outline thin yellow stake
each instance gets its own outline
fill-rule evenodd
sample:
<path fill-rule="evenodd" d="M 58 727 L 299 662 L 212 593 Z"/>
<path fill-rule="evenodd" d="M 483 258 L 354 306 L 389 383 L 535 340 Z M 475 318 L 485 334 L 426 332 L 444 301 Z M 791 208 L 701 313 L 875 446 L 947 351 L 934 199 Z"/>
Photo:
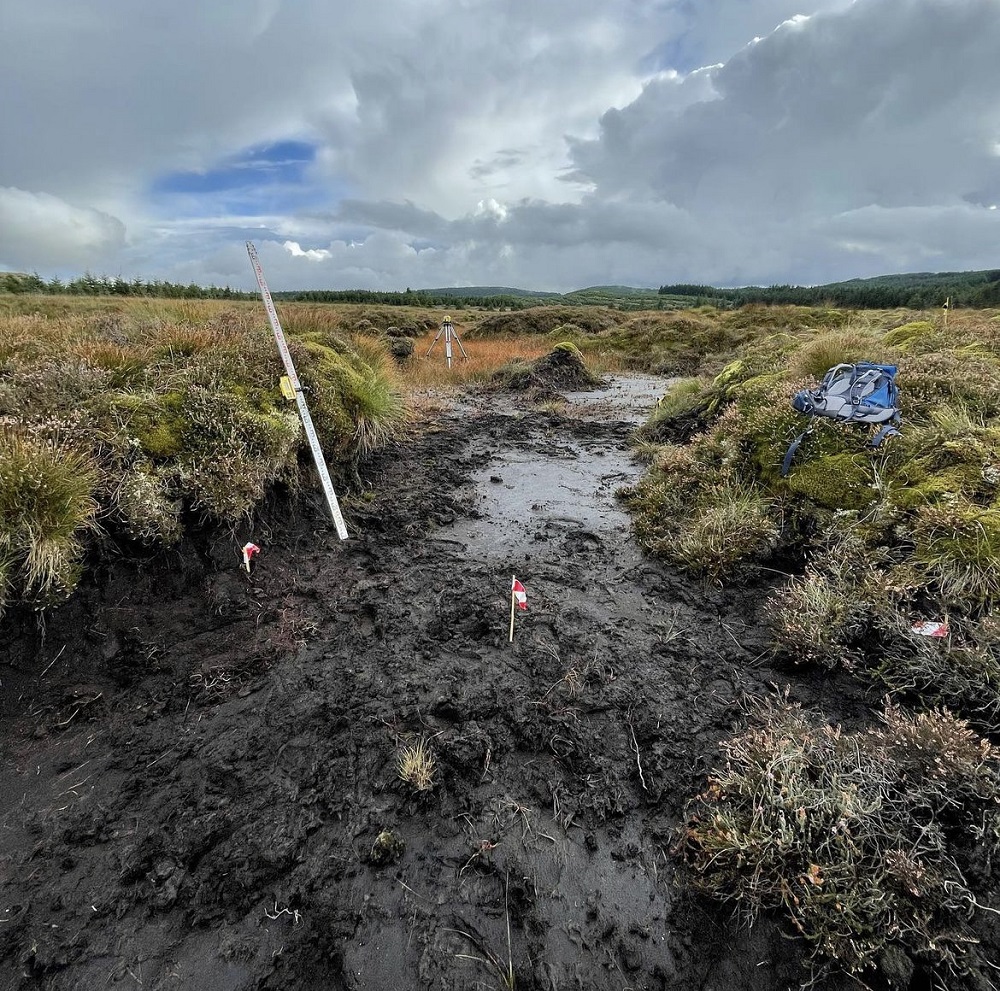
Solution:
<path fill-rule="evenodd" d="M 516 576 L 512 576 L 511 591 L 511 605 L 509 642 L 513 643 L 514 629 L 515 605 L 516 600 L 514 590 L 514 583 L 516 579 Z"/>

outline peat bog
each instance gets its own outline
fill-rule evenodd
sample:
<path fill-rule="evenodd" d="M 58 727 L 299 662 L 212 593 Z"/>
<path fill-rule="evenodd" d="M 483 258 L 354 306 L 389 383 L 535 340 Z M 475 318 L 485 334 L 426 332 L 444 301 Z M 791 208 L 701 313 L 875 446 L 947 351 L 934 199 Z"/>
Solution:
<path fill-rule="evenodd" d="M 868 711 L 855 683 L 844 675 L 772 668 L 761 613 L 770 593 L 769 574 L 725 591 L 682 574 L 639 551 L 613 493 L 643 470 L 629 456 L 628 437 L 664 385 L 660 380 L 619 377 L 609 390 L 572 395 L 565 405 L 471 393 L 449 405 L 431 428 L 376 455 L 363 474 L 370 497 L 348 508 L 351 541 L 339 543 L 313 500 L 267 504 L 246 531 L 195 533 L 170 550 L 96 561 L 78 592 L 40 626 L 30 613 L 14 611 L 2 626 L 4 759 L 0 771 L 2 987 L 56 989 L 137 986 L 152 988 L 753 988 L 796 987 L 805 979 L 800 952 L 766 916 L 749 930 L 675 882 L 677 828 L 725 738 L 741 718 L 740 699 L 788 685 L 792 698 L 849 724 Z M 399 752 L 422 742 L 434 761 L 432 787 L 419 792 L 399 779 Z M 508 644 L 508 592 L 514 572 L 527 587 L 529 607 Z M 240 568 L 239 545 L 251 537 L 264 549 L 251 576 Z"/>

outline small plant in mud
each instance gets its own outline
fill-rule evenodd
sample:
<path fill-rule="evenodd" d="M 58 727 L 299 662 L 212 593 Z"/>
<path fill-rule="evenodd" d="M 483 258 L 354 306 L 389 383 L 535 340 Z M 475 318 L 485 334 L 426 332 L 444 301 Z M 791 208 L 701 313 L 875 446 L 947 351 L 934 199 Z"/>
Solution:
<path fill-rule="evenodd" d="M 858 976 L 886 970 L 914 972 L 914 961 L 928 962 L 942 975 L 965 973 L 975 965 L 969 921 L 983 908 L 974 889 L 989 890 L 995 882 L 989 865 L 1000 851 L 1000 778 L 995 750 L 964 723 L 944 711 L 912 715 L 889 706 L 878 729 L 846 734 L 781 699 L 761 704 L 748 728 L 722 745 L 727 763 L 710 775 L 707 789 L 692 803 L 679 843 L 696 889 L 743 909 L 752 921 L 764 909 L 780 909 L 808 944 L 813 965 L 830 962 Z"/>
<path fill-rule="evenodd" d="M 399 778 L 418 792 L 425 792 L 433 789 L 436 766 L 436 762 L 425 741 L 421 739 L 416 745 L 403 747 L 397 756 L 396 768 Z"/>
<path fill-rule="evenodd" d="M 496 974 L 500 982 L 500 987 L 508 991 L 515 991 L 517 983 L 513 960 L 513 948 L 511 936 L 510 908 L 509 901 L 510 891 L 508 874 L 504 880 L 504 914 L 506 926 L 506 941 L 507 949 L 506 956 L 502 957 L 490 950 L 482 936 L 466 930 L 446 929 L 445 931 L 461 936 L 480 952 L 482 956 L 457 952 L 456 958 L 481 963 Z"/>
<path fill-rule="evenodd" d="M 368 862 L 374 866 L 383 866 L 396 862 L 403 854 L 405 850 L 405 843 L 394 831 L 386 829 L 380 832 L 373 843 L 367 857 Z"/>

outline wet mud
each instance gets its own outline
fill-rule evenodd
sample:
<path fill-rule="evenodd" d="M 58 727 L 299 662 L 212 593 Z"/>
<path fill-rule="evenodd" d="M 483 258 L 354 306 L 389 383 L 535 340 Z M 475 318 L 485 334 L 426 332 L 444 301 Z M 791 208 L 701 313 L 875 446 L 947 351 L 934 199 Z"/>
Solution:
<path fill-rule="evenodd" d="M 74 600 L 46 618 L 12 615 L 0 629 L 3 759 L 0 768 L 0 988 L 285 989 L 714 989 L 798 987 L 805 978 L 798 947 L 766 918 L 748 931 L 712 905 L 686 894 L 672 850 L 677 824 L 739 714 L 740 697 L 790 684 L 792 698 L 848 714 L 862 706 L 844 686 L 769 667 L 764 616 L 768 578 L 726 591 L 692 581 L 638 551 L 613 492 L 642 471 L 628 453 L 628 435 L 662 391 L 664 381 L 619 379 L 610 389 L 571 395 L 559 412 L 496 395 L 459 400 L 418 436 L 383 453 L 365 472 L 366 491 L 344 501 L 352 540 L 339 543 L 315 500 L 274 502 L 251 528 L 229 534 L 203 532 L 164 554 L 105 553 Z M 435 759 L 434 787 L 417 793 L 396 774 L 397 755 L 422 740 Z M 509 643 L 510 576 L 522 580 L 529 600 Z M 252 575 L 242 570 L 239 547 L 249 538 L 263 548 Z"/>

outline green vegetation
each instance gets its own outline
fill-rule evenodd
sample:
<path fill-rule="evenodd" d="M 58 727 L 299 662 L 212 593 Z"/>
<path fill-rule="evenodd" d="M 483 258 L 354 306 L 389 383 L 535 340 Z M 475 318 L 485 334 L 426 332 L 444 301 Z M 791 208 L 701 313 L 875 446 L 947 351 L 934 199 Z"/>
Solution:
<path fill-rule="evenodd" d="M 857 308 L 880 309 L 903 307 L 918 309 L 943 306 L 948 299 L 953 307 L 994 307 L 1000 305 L 1000 270 L 964 272 L 898 274 L 812 286 L 778 285 L 767 287 L 747 287 L 724 289 L 703 285 L 678 284 L 661 286 L 658 293 L 669 298 L 690 298 L 719 305 L 740 306 L 752 303 L 807 305 L 821 304 Z"/>
<path fill-rule="evenodd" d="M 951 976 L 967 972 L 975 940 L 969 921 L 983 909 L 975 894 L 975 862 L 986 863 L 1000 851 L 1000 780 L 994 748 L 955 717 L 942 711 L 910 716 L 894 706 L 885 710 L 880 728 L 851 734 L 809 717 L 798 708 L 782 700 L 762 704 L 749 728 L 723 744 L 725 767 L 710 774 L 707 789 L 691 806 L 680 845 L 697 889 L 740 907 L 752 920 L 762 909 L 781 908 L 810 949 L 815 965 L 831 960 L 863 979 L 878 971 L 896 987 L 908 987 L 918 959 Z"/>
<path fill-rule="evenodd" d="M 995 752 L 976 732 L 1000 733 L 1000 624 L 993 610 L 1000 596 L 1000 327 L 994 316 L 966 311 L 941 320 L 909 320 L 891 312 L 827 327 L 767 329 L 742 341 L 721 371 L 684 378 L 670 390 L 636 437 L 650 467 L 637 485 L 622 491 L 643 545 L 680 567 L 720 582 L 740 581 L 757 566 L 794 574 L 774 591 L 767 606 L 775 654 L 789 663 L 850 671 L 892 702 L 879 729 L 848 734 L 783 703 L 765 706 L 749 728 L 724 744 L 725 767 L 712 773 L 683 830 L 682 845 L 696 887 L 753 915 L 780 908 L 809 947 L 814 965 L 837 965 L 867 981 L 876 971 L 893 986 L 907 987 L 917 962 L 931 966 L 947 986 L 977 967 L 968 926 L 995 880 L 991 865 L 1000 844 L 1000 774 Z M 870 429 L 818 419 L 785 479 L 780 468 L 790 441 L 810 422 L 792 409 L 789 399 L 835 364 L 861 358 L 898 364 L 903 433 L 872 451 Z M 920 623 L 946 620 L 948 636 L 923 636 Z"/>
<path fill-rule="evenodd" d="M 758 337 L 737 348 L 738 357 L 713 378 L 702 376 L 683 380 L 668 394 L 639 434 L 652 464 L 645 478 L 623 495 L 634 511 L 638 535 L 647 547 L 686 568 L 718 578 L 734 577 L 739 566 L 765 560 L 773 550 L 810 561 L 805 573 L 775 598 L 778 644 L 792 659 L 813 658 L 830 664 L 851 662 L 859 644 L 877 628 L 884 641 L 906 616 L 936 618 L 946 614 L 972 629 L 1000 594 L 1000 333 L 991 320 L 954 321 L 947 337 L 928 321 L 881 327 L 871 322 L 836 329 Z M 781 478 L 780 467 L 789 442 L 808 422 L 790 407 L 791 396 L 838 362 L 863 358 L 896 362 L 905 422 L 903 434 L 875 452 L 867 447 L 871 431 L 817 419 L 787 478 Z M 731 520 L 731 534 L 704 539 L 705 514 L 711 511 L 714 526 Z M 732 501 L 737 492 L 742 512 L 719 510 Z M 757 525 L 763 512 L 771 526 Z"/>
<path fill-rule="evenodd" d="M 187 525 L 202 519 L 231 524 L 249 515 L 276 483 L 294 489 L 310 469 L 296 407 L 283 398 L 277 385 L 283 370 L 270 332 L 258 307 L 204 309 L 208 304 L 180 304 L 171 314 L 156 314 L 146 301 L 131 301 L 122 310 L 49 317 L 38 314 L 0 316 L 0 416 L 5 426 L 0 443 L 0 604 L 22 600 L 47 603 L 73 590 L 80 574 L 79 563 L 98 516 L 108 534 L 154 544 L 177 541 Z M 357 461 L 381 446 L 403 426 L 407 417 L 393 363 L 383 342 L 376 337 L 349 338 L 299 314 L 304 330 L 290 333 L 290 346 L 333 472 L 349 479 Z"/>

